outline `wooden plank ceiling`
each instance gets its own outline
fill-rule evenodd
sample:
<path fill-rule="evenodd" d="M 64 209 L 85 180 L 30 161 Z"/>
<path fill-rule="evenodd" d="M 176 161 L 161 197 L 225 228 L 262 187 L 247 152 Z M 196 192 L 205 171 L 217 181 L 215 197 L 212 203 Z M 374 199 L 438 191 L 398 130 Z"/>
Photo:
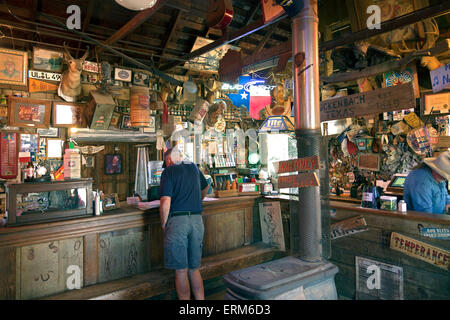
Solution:
<path fill-rule="evenodd" d="M 73 0 L 69 1 L 55 0 L 7 0 L 8 7 L 20 20 L 11 15 L 6 6 L 0 1 L 0 46 L 22 50 L 32 50 L 33 46 L 42 46 L 50 44 L 49 48 L 61 49 L 65 41 L 73 54 L 81 55 L 88 44 L 91 49 L 93 46 L 69 31 L 59 28 L 55 29 L 40 13 L 45 13 L 64 23 L 68 16 L 66 12 L 68 4 L 78 5 L 81 9 L 81 19 L 82 31 L 95 39 L 109 44 L 114 48 L 146 64 L 154 64 L 155 68 L 177 60 L 191 51 L 198 36 L 216 40 L 222 36 L 222 30 L 208 28 L 205 23 L 208 7 L 208 0 L 158 0 L 162 3 L 154 12 L 146 13 L 128 10 L 119 5 L 113 0 Z M 290 19 L 284 19 L 278 23 L 247 36 L 233 43 L 240 47 L 244 56 L 260 51 L 264 48 L 276 46 L 288 41 L 291 32 Z M 228 32 L 240 29 L 262 17 L 262 11 L 259 0 L 233 0 L 234 18 L 228 28 Z M 88 59 L 94 61 L 107 60 L 111 63 L 131 67 L 127 62 L 105 50 L 98 49 L 96 55 L 92 49 Z M 182 64 L 168 71 L 173 74 L 184 75 L 188 72 Z"/>

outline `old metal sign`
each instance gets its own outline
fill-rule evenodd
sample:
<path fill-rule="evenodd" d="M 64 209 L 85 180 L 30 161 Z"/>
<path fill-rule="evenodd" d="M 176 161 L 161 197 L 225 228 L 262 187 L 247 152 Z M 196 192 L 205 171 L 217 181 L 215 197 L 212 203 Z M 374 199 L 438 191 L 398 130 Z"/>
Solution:
<path fill-rule="evenodd" d="M 430 77 L 431 79 L 433 92 L 435 93 L 447 88 L 450 88 L 450 64 L 447 64 L 443 66 L 430 72 Z"/>
<path fill-rule="evenodd" d="M 392 232 L 391 236 L 390 247 L 392 249 L 403 253 L 411 257 L 424 261 L 442 269 L 446 270 L 450 270 L 450 252 L 415 239 L 411 238 L 395 232 Z"/>
<path fill-rule="evenodd" d="M 422 228 L 421 227 L 420 232 L 422 236 L 431 238 L 436 239 L 441 239 L 450 240 L 450 228 Z"/>
<path fill-rule="evenodd" d="M 332 98 L 321 102 L 320 107 L 320 111 L 321 121 L 327 121 L 348 118 L 352 118 L 392 111 L 415 108 L 416 102 L 414 95 L 413 85 L 410 83 L 384 88 L 337 98 Z"/>
<path fill-rule="evenodd" d="M 94 62 L 86 61 L 85 60 L 82 67 L 83 71 L 95 73 L 99 73 L 99 64 Z"/>
<path fill-rule="evenodd" d="M 46 72 L 42 71 L 29 70 L 28 73 L 28 78 L 33 79 L 48 81 L 61 81 L 61 74 L 59 73 Z"/>
<path fill-rule="evenodd" d="M 315 156 L 309 157 L 284 161 L 274 163 L 274 166 L 277 173 L 285 173 L 290 172 L 301 171 L 314 170 L 319 169 L 319 156 Z"/>
<path fill-rule="evenodd" d="M 343 237 L 349 235 L 361 232 L 368 230 L 367 224 L 363 216 L 357 216 L 332 224 L 330 227 L 330 236 L 331 240 Z"/>
<path fill-rule="evenodd" d="M 296 175 L 282 176 L 278 177 L 278 187 L 279 189 L 286 188 L 303 188 L 319 186 L 320 185 L 319 180 L 315 172 L 309 172 L 307 173 L 303 173 Z"/>
<path fill-rule="evenodd" d="M 357 256 L 355 257 L 356 267 L 356 300 L 371 300 L 375 299 L 382 300 L 404 300 L 404 285 L 403 268 L 398 266 L 387 264 L 362 257 Z"/>

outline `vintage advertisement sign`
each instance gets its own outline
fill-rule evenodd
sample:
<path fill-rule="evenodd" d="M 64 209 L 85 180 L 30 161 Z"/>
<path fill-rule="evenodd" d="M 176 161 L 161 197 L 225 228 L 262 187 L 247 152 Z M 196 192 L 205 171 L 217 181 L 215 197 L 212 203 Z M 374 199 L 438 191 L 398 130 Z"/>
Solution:
<path fill-rule="evenodd" d="M 35 92 L 55 92 L 58 90 L 59 84 L 52 83 L 46 82 L 39 80 L 30 78 L 28 82 L 28 88 L 30 93 Z"/>
<path fill-rule="evenodd" d="M 433 92 L 435 93 L 447 88 L 450 88 L 450 63 L 432 71 L 430 71 L 430 77 L 431 79 Z"/>
<path fill-rule="evenodd" d="M 13 179 L 17 177 L 18 173 L 18 161 L 19 143 L 18 139 L 19 135 L 16 133 L 1 132 L 0 137 L 0 178 L 5 179 Z"/>
<path fill-rule="evenodd" d="M 446 270 L 450 270 L 450 252 L 423 242 L 403 235 L 395 232 L 392 232 L 391 236 L 390 247 L 392 249 L 403 253 L 409 256 L 429 263 L 435 266 Z"/>
<path fill-rule="evenodd" d="M 330 226 L 330 237 L 332 240 L 343 237 L 349 235 L 361 232 L 368 230 L 367 223 L 362 215 L 354 217 L 335 223 Z"/>
<path fill-rule="evenodd" d="M 274 167 L 277 173 L 285 173 L 290 172 L 303 171 L 314 170 L 319 169 L 319 156 L 315 155 L 317 156 L 307 157 L 303 158 L 284 161 L 274 163 Z"/>
<path fill-rule="evenodd" d="M 383 88 L 365 92 L 337 98 L 332 98 L 321 102 L 320 107 L 320 111 L 321 121 L 326 121 L 349 118 L 352 118 L 392 111 L 415 108 L 416 103 L 412 83 L 408 83 L 391 87 Z"/>
<path fill-rule="evenodd" d="M 431 238 L 436 239 L 441 239 L 450 240 L 450 228 L 422 228 L 421 227 L 420 232 L 422 236 Z"/>
<path fill-rule="evenodd" d="M 99 64 L 94 62 L 86 61 L 84 61 L 82 68 L 83 71 L 88 72 L 95 73 L 99 73 Z"/>
<path fill-rule="evenodd" d="M 303 173 L 296 175 L 282 176 L 278 177 L 278 187 L 279 189 L 286 188 L 304 188 L 311 187 L 320 186 L 319 180 L 315 172 L 306 172 L 308 173 Z"/>
<path fill-rule="evenodd" d="M 28 78 L 30 79 L 34 79 L 46 81 L 54 81 L 58 82 L 61 81 L 61 74 L 59 73 L 48 72 L 32 70 L 29 70 L 28 73 Z"/>
<path fill-rule="evenodd" d="M 355 257 L 356 267 L 356 300 L 404 300 L 404 292 L 403 269 L 404 268 L 357 256 Z"/>

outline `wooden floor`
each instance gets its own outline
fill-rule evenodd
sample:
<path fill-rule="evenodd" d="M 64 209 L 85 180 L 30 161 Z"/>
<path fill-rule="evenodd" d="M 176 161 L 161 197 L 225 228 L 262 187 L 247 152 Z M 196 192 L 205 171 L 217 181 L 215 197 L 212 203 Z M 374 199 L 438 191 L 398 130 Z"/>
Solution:
<path fill-rule="evenodd" d="M 174 283 L 174 275 L 173 271 L 163 269 L 148 273 L 86 287 L 79 290 L 75 290 L 44 298 L 44 300 L 140 300 L 146 299 L 159 300 L 172 300 L 177 298 Z M 262 243 L 257 243 L 251 245 L 236 249 L 212 256 L 203 259 L 200 271 L 204 280 L 205 294 L 207 300 L 222 300 L 225 294 L 223 282 L 223 276 L 232 271 L 241 269 L 283 257 L 286 253 L 281 252 L 272 247 Z"/>

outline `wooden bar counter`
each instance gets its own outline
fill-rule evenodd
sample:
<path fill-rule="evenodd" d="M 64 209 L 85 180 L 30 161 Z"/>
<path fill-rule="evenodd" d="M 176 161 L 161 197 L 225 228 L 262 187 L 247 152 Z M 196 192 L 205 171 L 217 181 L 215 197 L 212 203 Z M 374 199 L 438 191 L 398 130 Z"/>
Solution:
<path fill-rule="evenodd" d="M 331 220 L 331 224 L 342 220 L 361 215 L 363 216 L 368 226 L 368 230 L 331 240 L 331 261 L 340 269 L 335 279 L 339 295 L 351 299 L 355 299 L 357 295 L 356 288 L 356 262 L 355 257 L 362 257 L 403 268 L 403 299 L 408 300 L 418 299 L 423 300 L 450 299 L 450 272 L 447 259 L 447 269 L 438 266 L 420 259 L 413 249 L 408 249 L 409 253 L 393 250 L 391 242 L 391 236 L 393 232 L 422 243 L 442 249 L 450 252 L 450 239 L 438 239 L 421 235 L 421 228 L 449 229 L 450 225 L 450 216 L 439 214 L 430 214 L 421 212 L 409 211 L 405 214 L 395 211 L 361 208 L 359 204 L 344 202 L 330 201 L 330 207 L 336 210 L 336 215 Z M 363 276 L 369 278 L 369 274 Z"/>
<path fill-rule="evenodd" d="M 39 298 L 62 299 L 142 299 L 151 297 L 174 289 L 173 273 L 163 269 L 163 233 L 160 226 L 159 209 L 155 208 L 144 211 L 123 203 L 120 208 L 106 212 L 102 215 L 26 226 L 0 228 L 0 299 L 35 299 Z M 203 215 L 205 230 L 202 267 L 201 271 L 205 280 L 222 276 L 230 271 L 258 264 L 279 257 L 279 253 L 274 248 L 261 243 L 261 234 L 259 224 L 258 202 L 264 200 L 258 196 L 242 196 L 205 202 Z M 81 290 L 70 290 L 78 273 L 81 278 Z"/>

